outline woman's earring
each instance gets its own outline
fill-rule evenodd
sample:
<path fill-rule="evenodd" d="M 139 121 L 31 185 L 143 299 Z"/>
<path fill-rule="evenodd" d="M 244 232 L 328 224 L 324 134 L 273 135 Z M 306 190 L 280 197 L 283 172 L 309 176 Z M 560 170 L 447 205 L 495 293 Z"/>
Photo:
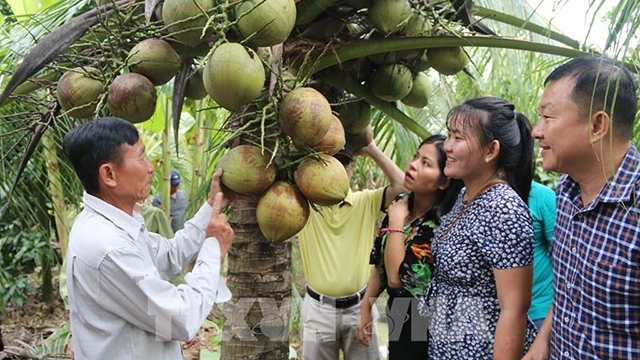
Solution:
<path fill-rule="evenodd" d="M 485 158 L 485 163 L 489 163 L 489 159 L 487 158 Z"/>

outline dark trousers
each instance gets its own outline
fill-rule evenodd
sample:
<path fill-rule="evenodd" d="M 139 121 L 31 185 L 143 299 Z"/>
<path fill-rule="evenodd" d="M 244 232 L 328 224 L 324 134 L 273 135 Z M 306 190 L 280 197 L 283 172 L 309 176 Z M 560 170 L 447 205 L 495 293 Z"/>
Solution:
<path fill-rule="evenodd" d="M 398 297 L 390 296 L 387 305 L 387 322 L 389 330 L 389 360 L 414 360 L 427 359 L 428 345 L 428 326 L 426 318 L 420 316 L 417 309 L 419 299 L 411 297 Z"/>

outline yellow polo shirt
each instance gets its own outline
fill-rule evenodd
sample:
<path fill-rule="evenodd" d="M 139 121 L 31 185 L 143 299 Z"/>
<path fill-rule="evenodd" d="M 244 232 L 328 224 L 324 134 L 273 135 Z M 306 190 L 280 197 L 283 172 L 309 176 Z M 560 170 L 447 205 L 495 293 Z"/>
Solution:
<path fill-rule="evenodd" d="M 348 193 L 343 204 L 328 206 L 319 206 L 319 213 L 311 209 L 309 219 L 306 225 L 298 235 L 300 243 L 301 254 L 304 274 L 307 284 L 316 291 L 327 296 L 339 297 L 353 294 L 362 289 L 369 279 L 371 270 L 369 263 L 369 257 L 374 237 L 376 222 L 384 214 L 380 209 L 383 199 L 385 188 Z"/>

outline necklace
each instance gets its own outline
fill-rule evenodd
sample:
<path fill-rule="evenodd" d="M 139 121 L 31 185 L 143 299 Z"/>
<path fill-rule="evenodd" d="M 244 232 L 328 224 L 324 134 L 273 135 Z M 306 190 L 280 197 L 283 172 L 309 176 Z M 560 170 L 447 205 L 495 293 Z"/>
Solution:
<path fill-rule="evenodd" d="M 478 197 L 490 189 L 499 184 L 504 184 L 504 181 L 492 181 L 485 186 L 471 199 L 466 203 L 446 229 L 436 238 L 435 237 L 434 242 L 440 242 L 449 232 L 453 227 L 460 219 L 466 211 L 473 203 Z"/>

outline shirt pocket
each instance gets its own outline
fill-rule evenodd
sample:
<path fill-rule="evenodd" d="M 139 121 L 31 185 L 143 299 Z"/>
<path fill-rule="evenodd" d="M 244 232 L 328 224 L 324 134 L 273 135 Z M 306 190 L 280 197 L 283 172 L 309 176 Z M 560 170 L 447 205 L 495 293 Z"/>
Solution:
<path fill-rule="evenodd" d="M 640 269 L 632 264 L 614 263 L 604 260 L 598 260 L 591 255 L 585 262 L 583 274 L 583 286 L 585 291 L 582 292 L 583 302 L 587 308 L 586 310 L 592 313 L 596 322 L 615 332 L 625 333 L 640 336 Z"/>

